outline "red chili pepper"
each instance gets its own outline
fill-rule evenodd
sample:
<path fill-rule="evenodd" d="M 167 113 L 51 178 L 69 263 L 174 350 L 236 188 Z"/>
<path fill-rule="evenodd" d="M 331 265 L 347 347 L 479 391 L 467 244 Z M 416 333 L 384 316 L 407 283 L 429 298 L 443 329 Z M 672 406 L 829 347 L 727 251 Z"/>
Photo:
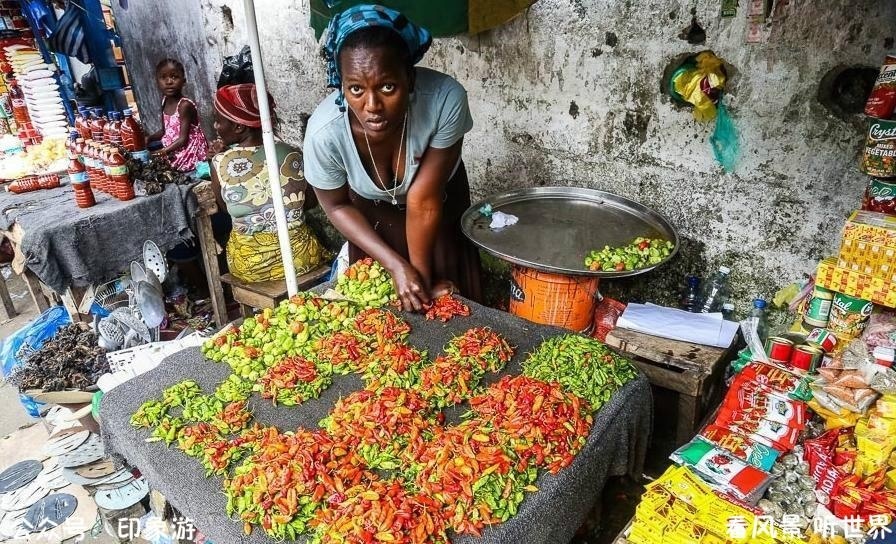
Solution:
<path fill-rule="evenodd" d="M 457 316 L 470 316 L 470 308 L 450 294 L 445 294 L 432 301 L 428 307 L 425 315 L 426 319 L 431 320 L 437 319 L 443 322 L 447 322 Z"/>

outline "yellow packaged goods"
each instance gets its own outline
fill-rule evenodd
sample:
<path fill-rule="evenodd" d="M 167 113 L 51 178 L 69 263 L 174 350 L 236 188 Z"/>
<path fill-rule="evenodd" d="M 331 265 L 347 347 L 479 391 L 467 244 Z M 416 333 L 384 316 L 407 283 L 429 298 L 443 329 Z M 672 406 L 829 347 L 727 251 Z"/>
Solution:
<path fill-rule="evenodd" d="M 894 470 L 889 470 L 886 474 L 886 480 L 885 484 L 887 488 L 892 490 L 896 490 L 896 469 L 892 469 Z"/>
<path fill-rule="evenodd" d="M 896 282 L 896 216 L 875 212 L 859 210 L 854 212 L 845 224 L 838 262 L 839 267 L 880 278 L 888 282 Z"/>
<path fill-rule="evenodd" d="M 876 402 L 875 407 L 876 411 L 883 417 L 892 418 L 896 418 L 896 395 L 889 394 L 881 396 Z"/>
<path fill-rule="evenodd" d="M 873 303 L 892 308 L 896 308 L 896 282 L 889 282 L 881 278 L 853 271 L 838 266 L 837 258 L 831 257 L 819 263 L 816 276 L 816 284 L 825 288 L 854 297 L 872 301 Z"/>

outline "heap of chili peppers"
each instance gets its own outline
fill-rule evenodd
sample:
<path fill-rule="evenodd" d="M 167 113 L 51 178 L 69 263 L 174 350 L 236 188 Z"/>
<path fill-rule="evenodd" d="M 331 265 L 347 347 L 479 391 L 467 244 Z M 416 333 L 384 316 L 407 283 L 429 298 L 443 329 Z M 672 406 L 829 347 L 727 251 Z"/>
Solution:
<path fill-rule="evenodd" d="M 416 383 L 421 369 L 426 361 L 426 353 L 420 351 L 405 343 L 393 343 L 380 344 L 370 358 L 370 362 L 365 371 L 363 377 L 368 389 L 375 391 L 380 391 L 387 387 L 396 387 L 408 389 Z"/>
<path fill-rule="evenodd" d="M 177 447 L 187 455 L 196 458 L 202 458 L 207 444 L 223 438 L 218 430 L 207 422 L 201 422 L 196 424 L 184 427 L 180 431 L 177 436 Z"/>
<path fill-rule="evenodd" d="M 478 327 L 470 329 L 460 336 L 453 338 L 445 348 L 445 352 L 457 359 L 472 359 L 483 372 L 496 372 L 501 370 L 512 358 L 514 354 L 514 349 L 501 335 L 486 327 Z"/>
<path fill-rule="evenodd" d="M 279 403 L 286 406 L 294 406 L 312 398 L 317 398 L 324 389 L 329 386 L 333 378 L 328 374 L 320 372 L 312 361 L 301 357 L 289 357 L 281 361 L 269 369 L 261 379 L 258 386 L 262 397 L 268 399 L 273 399 L 275 405 Z"/>
<path fill-rule="evenodd" d="M 271 428 L 256 425 L 244 430 L 236 436 L 232 438 L 221 437 L 220 439 L 210 441 L 206 445 L 202 455 L 202 462 L 206 470 L 206 477 L 212 474 L 224 475 L 237 463 L 250 453 L 256 450 L 257 444 L 261 436 Z"/>
<path fill-rule="evenodd" d="M 411 330 L 410 326 L 402 319 L 390 311 L 377 309 L 370 309 L 360 313 L 355 317 L 354 324 L 355 330 L 375 344 L 380 344 L 390 341 L 402 342 L 406 340 Z"/>
<path fill-rule="evenodd" d="M 398 297 L 391 277 L 382 266 L 371 258 L 365 258 L 354 263 L 337 279 L 335 290 L 344 296 L 368 308 L 377 308 L 397 301 Z"/>
<path fill-rule="evenodd" d="M 357 391 L 338 401 L 328 417 L 319 424 L 337 441 L 356 451 L 369 467 L 389 470 L 399 467 L 401 458 L 405 456 L 407 451 L 419 449 L 420 445 L 433 430 L 433 421 L 427 418 L 428 405 L 424 399 L 414 391 L 391 387 L 387 387 L 378 392 L 366 390 Z"/>
<path fill-rule="evenodd" d="M 223 434 L 228 434 L 237 433 L 246 428 L 252 418 L 252 415 L 248 408 L 248 403 L 245 401 L 235 401 L 228 404 L 218 413 L 211 420 L 212 425 L 216 428 Z"/>
<path fill-rule="evenodd" d="M 620 387 L 637 377 L 636 368 L 626 359 L 610 351 L 608 347 L 597 340 L 578 335 L 564 335 L 545 340 L 523 363 L 523 375 L 548 382 L 558 382 L 568 391 L 588 401 L 593 410 L 599 410 Z"/>
<path fill-rule="evenodd" d="M 380 480 L 348 489 L 343 496 L 319 512 L 312 524 L 317 528 L 313 542 L 317 544 L 371 544 L 384 542 L 398 544 L 449 544 L 443 520 L 438 511 L 438 503 L 430 498 L 408 492 L 402 480 Z"/>
<path fill-rule="evenodd" d="M 329 366 L 334 374 L 344 375 L 353 372 L 362 372 L 366 370 L 372 349 L 369 340 L 351 331 L 340 331 L 323 337 L 317 341 L 315 355 L 320 365 Z"/>
<path fill-rule="evenodd" d="M 444 323 L 449 321 L 455 317 L 460 316 L 466 317 L 470 315 L 470 308 L 465 304 L 450 294 L 445 294 L 432 301 L 426 310 L 425 317 L 428 320 L 439 320 Z"/>
<path fill-rule="evenodd" d="M 480 421 L 487 421 L 505 435 L 504 439 L 523 463 L 533 463 L 555 474 L 570 464 L 584 445 L 590 432 L 593 421 L 588 403 L 576 396 L 563 390 L 558 383 L 548 383 L 523 376 L 505 376 L 498 382 L 488 387 L 484 393 L 470 399 L 471 412 Z"/>
<path fill-rule="evenodd" d="M 464 401 L 475 393 L 483 374 L 471 359 L 456 359 L 452 357 L 439 356 L 433 363 L 423 368 L 416 388 L 424 399 L 435 409 L 442 409 Z"/>

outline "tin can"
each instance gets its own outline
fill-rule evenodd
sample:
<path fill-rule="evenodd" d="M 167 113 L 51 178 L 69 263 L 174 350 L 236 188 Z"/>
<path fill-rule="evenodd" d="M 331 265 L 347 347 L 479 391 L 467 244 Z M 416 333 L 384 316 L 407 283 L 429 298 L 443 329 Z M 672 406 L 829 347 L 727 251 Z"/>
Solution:
<path fill-rule="evenodd" d="M 866 327 L 874 306 L 870 301 L 836 292 L 834 297 L 827 329 L 835 335 L 841 343 L 846 344 L 851 340 L 859 337 Z"/>
<path fill-rule="evenodd" d="M 885 59 L 873 88 L 868 98 L 865 106 L 864 113 L 869 116 L 879 118 L 891 118 L 896 108 L 896 57 L 888 54 Z"/>
<path fill-rule="evenodd" d="M 887 214 L 896 215 L 896 180 L 892 179 L 884 179 L 871 177 L 863 197 L 862 206 L 862 210 L 864 210 Z"/>
<path fill-rule="evenodd" d="M 790 361 L 794 348 L 794 343 L 786 338 L 778 337 L 770 337 L 766 342 L 766 352 L 770 360 L 773 362 L 781 364 L 786 364 Z"/>
<path fill-rule="evenodd" d="M 810 333 L 807 337 L 807 343 L 815 346 L 821 349 L 825 352 L 831 352 L 837 344 L 837 337 L 832 333 L 826 329 L 820 328 L 816 328 L 810 332 Z"/>
<path fill-rule="evenodd" d="M 870 118 L 870 124 L 861 163 L 861 168 L 863 172 L 871 176 L 885 178 L 891 178 L 896 177 L 896 121 L 891 121 L 886 119 Z"/>
<path fill-rule="evenodd" d="M 815 327 L 825 327 L 829 321 L 834 295 L 833 291 L 824 288 L 816 285 L 814 289 L 813 293 L 806 306 L 803 319 L 806 324 Z"/>
<path fill-rule="evenodd" d="M 794 350 L 790 362 L 792 367 L 808 372 L 812 372 L 817 369 L 820 364 L 823 357 L 823 353 L 821 349 L 817 347 L 809 345 L 799 345 Z"/>

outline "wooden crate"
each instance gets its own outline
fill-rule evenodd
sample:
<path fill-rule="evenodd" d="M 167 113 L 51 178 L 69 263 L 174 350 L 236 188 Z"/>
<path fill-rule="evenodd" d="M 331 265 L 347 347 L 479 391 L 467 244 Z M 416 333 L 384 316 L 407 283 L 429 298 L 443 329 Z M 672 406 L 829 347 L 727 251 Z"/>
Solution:
<path fill-rule="evenodd" d="M 644 373 L 652 385 L 678 393 L 678 415 L 675 424 L 676 442 L 680 445 L 690 440 L 698 429 L 702 419 L 715 401 L 721 397 L 725 367 L 734 355 L 733 345 L 726 349 L 670 340 L 625 329 L 617 328 L 607 334 L 606 343 L 615 348 L 631 359 Z"/>

